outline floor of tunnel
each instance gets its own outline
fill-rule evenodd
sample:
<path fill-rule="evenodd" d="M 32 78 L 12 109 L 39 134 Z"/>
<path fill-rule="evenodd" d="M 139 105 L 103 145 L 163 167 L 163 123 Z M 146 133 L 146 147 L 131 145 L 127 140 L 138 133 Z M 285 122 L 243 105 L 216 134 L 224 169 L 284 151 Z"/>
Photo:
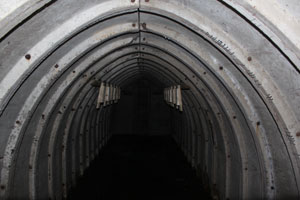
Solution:
<path fill-rule="evenodd" d="M 69 199 L 83 199 L 88 197 L 94 199 L 126 199 L 130 200 L 139 199 L 185 199 L 189 200 L 198 199 L 210 199 L 208 194 L 203 188 L 200 179 L 196 177 L 196 173 L 188 163 L 183 153 L 172 138 L 168 136 L 113 136 L 105 148 L 101 151 L 100 155 L 91 165 L 84 175 L 79 181 L 77 187 L 73 189 L 69 195 Z"/>

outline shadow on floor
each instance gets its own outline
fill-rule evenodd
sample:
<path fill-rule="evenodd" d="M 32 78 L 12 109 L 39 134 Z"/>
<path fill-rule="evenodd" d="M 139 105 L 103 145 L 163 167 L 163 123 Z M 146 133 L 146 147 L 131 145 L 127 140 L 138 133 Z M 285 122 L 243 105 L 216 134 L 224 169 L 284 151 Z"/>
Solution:
<path fill-rule="evenodd" d="M 205 193 L 200 181 L 196 176 L 195 172 L 190 166 L 182 152 L 170 136 L 127 136 L 113 136 L 105 148 L 101 151 L 100 155 L 92 164 L 85 174 L 80 180 L 78 185 L 69 193 L 69 199 L 101 199 L 106 200 L 110 199 L 119 200 L 153 200 L 168 199 L 177 200 L 210 199 L 207 193 Z"/>

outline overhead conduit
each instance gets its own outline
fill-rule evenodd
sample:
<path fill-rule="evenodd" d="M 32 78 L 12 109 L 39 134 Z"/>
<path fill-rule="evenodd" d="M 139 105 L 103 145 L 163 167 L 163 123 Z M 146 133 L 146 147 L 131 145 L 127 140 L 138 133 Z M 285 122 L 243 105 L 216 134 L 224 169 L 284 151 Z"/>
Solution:
<path fill-rule="evenodd" d="M 188 90 L 182 90 L 183 112 L 172 110 L 173 136 L 184 152 L 188 160 L 211 190 L 214 196 L 223 199 L 248 199 L 299 198 L 299 138 L 300 134 L 299 55 L 299 44 L 293 36 L 299 26 L 299 17 L 292 11 L 284 17 L 294 17 L 284 30 L 282 24 L 274 25 L 274 14 L 263 9 L 268 5 L 247 1 L 149 0 L 50 1 L 27 0 L 21 5 L 15 4 L 1 20 L 0 73 L 0 192 L 2 198 L 58 199 L 66 198 L 70 190 L 111 137 L 109 129 L 113 104 L 96 110 L 98 88 L 93 86 L 94 81 L 104 81 L 123 88 L 141 77 L 148 77 L 165 88 L 175 85 L 184 85 Z M 270 10 L 276 5 L 283 6 L 274 0 Z M 285 2 L 290 7 L 296 6 L 290 1 Z M 7 6 L 9 1 L 3 1 L 2 7 Z"/>

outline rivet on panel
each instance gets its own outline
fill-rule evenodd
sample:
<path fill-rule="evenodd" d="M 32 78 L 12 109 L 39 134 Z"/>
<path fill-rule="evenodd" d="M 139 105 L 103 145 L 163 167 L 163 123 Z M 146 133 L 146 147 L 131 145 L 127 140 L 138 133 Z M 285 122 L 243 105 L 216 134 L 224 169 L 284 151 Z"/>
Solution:
<path fill-rule="evenodd" d="M 131 0 L 132 3 L 136 2 L 134 1 L 136 0 Z"/>
<path fill-rule="evenodd" d="M 252 57 L 249 56 L 247 59 L 249 62 L 252 61 Z"/>
<path fill-rule="evenodd" d="M 219 69 L 222 70 L 223 70 L 223 66 L 220 66 Z"/>
<path fill-rule="evenodd" d="M 146 23 L 142 23 L 142 25 L 143 29 L 147 29 L 147 27 Z"/>
<path fill-rule="evenodd" d="M 60 66 L 57 64 L 53 67 L 58 68 Z"/>
<path fill-rule="evenodd" d="M 28 61 L 29 60 L 31 59 L 31 55 L 30 54 L 26 54 L 25 57 Z"/>
<path fill-rule="evenodd" d="M 297 132 L 296 135 L 298 138 L 300 136 L 300 132 Z"/>

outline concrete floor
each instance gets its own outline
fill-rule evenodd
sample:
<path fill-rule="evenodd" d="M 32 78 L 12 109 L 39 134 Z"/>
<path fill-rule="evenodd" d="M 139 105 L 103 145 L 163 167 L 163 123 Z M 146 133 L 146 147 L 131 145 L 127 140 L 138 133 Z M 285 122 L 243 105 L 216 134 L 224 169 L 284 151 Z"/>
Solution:
<path fill-rule="evenodd" d="M 152 199 L 158 200 L 159 199 L 185 199 L 189 200 L 198 199 L 210 199 L 208 195 L 204 190 L 201 184 L 200 179 L 196 177 L 196 173 L 191 167 L 184 156 L 182 152 L 170 136 L 145 136 L 127 135 L 125 136 L 113 136 L 105 148 L 101 152 L 99 157 L 91 165 L 79 182 L 78 186 L 69 194 L 69 199 L 86 199 L 87 197 L 91 199 L 126 199 L 130 200 L 139 199 L 139 200 Z"/>

